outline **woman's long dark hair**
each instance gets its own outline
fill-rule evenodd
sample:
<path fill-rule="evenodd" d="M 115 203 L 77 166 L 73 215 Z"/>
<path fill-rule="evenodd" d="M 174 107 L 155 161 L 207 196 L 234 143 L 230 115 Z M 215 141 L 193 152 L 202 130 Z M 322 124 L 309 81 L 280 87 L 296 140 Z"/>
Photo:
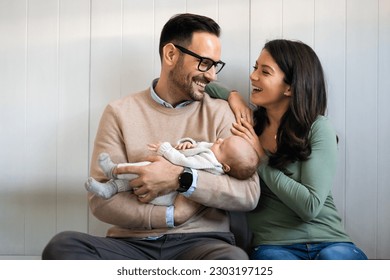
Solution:
<path fill-rule="evenodd" d="M 276 139 L 277 143 L 277 150 L 269 157 L 269 166 L 282 170 L 291 162 L 307 160 L 311 153 L 311 147 L 309 139 L 309 133 L 313 123 L 319 115 L 324 115 L 327 107 L 327 99 L 325 79 L 321 64 L 315 52 L 307 45 L 302 42 L 278 39 L 270 41 L 265 44 L 264 49 L 267 50 L 284 74 L 284 82 L 289 85 L 292 93 L 290 105 L 287 111 L 283 116 L 278 130 Z M 266 109 L 262 107 L 258 107 L 254 114 L 255 124 L 254 129 L 259 136 L 269 123 Z"/>

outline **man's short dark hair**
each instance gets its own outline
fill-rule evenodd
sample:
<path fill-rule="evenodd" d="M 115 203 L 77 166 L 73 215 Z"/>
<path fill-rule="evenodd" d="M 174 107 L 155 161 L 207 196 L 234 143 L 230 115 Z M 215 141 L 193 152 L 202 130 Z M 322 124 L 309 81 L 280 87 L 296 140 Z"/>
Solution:
<path fill-rule="evenodd" d="M 208 17 L 195 14 L 185 13 L 175 15 L 165 24 L 162 30 L 160 38 L 159 50 L 160 58 L 162 58 L 162 50 L 165 45 L 169 43 L 173 43 L 186 47 L 191 44 L 192 37 L 194 32 L 205 32 L 213 34 L 219 37 L 220 35 L 220 26 L 212 19 Z"/>

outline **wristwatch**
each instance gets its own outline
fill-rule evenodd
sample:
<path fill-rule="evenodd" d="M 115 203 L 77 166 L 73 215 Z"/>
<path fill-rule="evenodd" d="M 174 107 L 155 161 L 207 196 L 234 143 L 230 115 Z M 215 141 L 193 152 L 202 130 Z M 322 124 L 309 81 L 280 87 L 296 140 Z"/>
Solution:
<path fill-rule="evenodd" d="M 184 167 L 184 169 L 182 173 L 180 174 L 179 179 L 179 183 L 180 185 L 177 191 L 181 193 L 188 191 L 188 190 L 191 186 L 193 182 L 193 174 L 191 169 L 187 167 Z"/>

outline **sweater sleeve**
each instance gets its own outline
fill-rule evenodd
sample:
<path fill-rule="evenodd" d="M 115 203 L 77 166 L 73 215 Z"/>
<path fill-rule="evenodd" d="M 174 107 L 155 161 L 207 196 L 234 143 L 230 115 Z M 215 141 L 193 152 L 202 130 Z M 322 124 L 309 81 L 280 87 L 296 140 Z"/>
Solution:
<path fill-rule="evenodd" d="M 174 148 L 171 144 L 167 142 L 163 142 L 160 146 L 158 150 L 158 154 L 162 156 L 171 162 L 171 163 L 182 166 L 186 166 L 188 167 L 189 165 L 187 157 L 178 150 Z"/>
<path fill-rule="evenodd" d="M 326 117 L 320 117 L 313 124 L 310 137 L 312 152 L 308 160 L 300 163 L 300 178 L 296 178 L 296 175 L 289 176 L 278 170 L 270 167 L 266 164 L 262 164 L 259 169 L 260 176 L 272 192 L 284 203 L 305 221 L 309 221 L 317 216 L 324 204 L 326 199 L 330 192 L 336 170 L 337 158 L 337 144 L 335 132 Z"/>
<path fill-rule="evenodd" d="M 104 222 L 126 228 L 139 229 L 143 229 L 162 228 L 166 227 L 165 215 L 166 211 L 166 206 L 158 206 L 151 204 L 147 204 L 139 202 L 134 194 L 129 192 L 121 192 L 114 196 L 110 199 L 106 200 L 90 193 L 88 194 L 89 200 L 89 205 L 92 212 L 98 219 Z M 97 157 L 102 152 L 109 152 L 112 159 L 116 162 L 127 162 L 127 157 L 119 122 L 116 116 L 115 111 L 112 106 L 108 105 L 102 115 L 96 137 L 91 163 L 91 176 L 101 181 L 108 181 L 99 167 Z"/>
<path fill-rule="evenodd" d="M 205 171 L 198 171 L 198 181 L 197 188 L 189 198 L 206 206 L 232 211 L 244 211 L 244 212 L 253 210 L 257 205 L 260 195 L 260 187 L 259 178 L 256 172 L 251 178 L 244 180 L 240 180 L 227 175 L 215 175 Z"/>

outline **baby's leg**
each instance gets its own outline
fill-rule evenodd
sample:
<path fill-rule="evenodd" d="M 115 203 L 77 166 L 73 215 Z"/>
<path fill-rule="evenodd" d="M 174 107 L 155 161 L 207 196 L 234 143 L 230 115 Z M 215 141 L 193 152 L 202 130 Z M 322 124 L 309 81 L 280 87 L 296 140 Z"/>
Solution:
<path fill-rule="evenodd" d="M 108 153 L 101 153 L 99 156 L 99 164 L 101 168 L 104 172 L 105 176 L 111 179 L 116 179 L 115 174 L 113 174 L 113 172 L 115 169 L 117 165 L 118 164 L 113 163 Z"/>
<path fill-rule="evenodd" d="M 127 191 L 130 190 L 129 183 L 128 185 L 128 180 L 111 180 L 105 183 L 98 182 L 93 178 L 91 176 L 85 184 L 85 187 L 88 191 L 93 193 L 105 199 L 108 199 L 119 192 Z"/>
<path fill-rule="evenodd" d="M 134 179 L 138 177 L 138 175 L 134 174 L 126 173 L 128 174 L 120 174 L 118 175 L 113 173 L 116 167 L 129 166 L 143 166 L 151 163 L 148 161 L 139 162 L 133 163 L 125 163 L 115 164 L 107 153 L 101 153 L 99 156 L 99 164 L 102 169 L 104 172 L 105 176 L 106 176 L 111 179 L 121 179 L 130 180 Z"/>
<path fill-rule="evenodd" d="M 138 175 L 136 174 L 129 173 L 125 173 L 123 174 L 114 174 L 115 178 L 128 180 L 132 180 L 138 177 Z M 117 167 L 130 166 L 144 166 L 149 164 L 152 162 L 146 161 L 142 161 L 144 162 L 126 163 L 122 163 L 117 165 Z"/>

